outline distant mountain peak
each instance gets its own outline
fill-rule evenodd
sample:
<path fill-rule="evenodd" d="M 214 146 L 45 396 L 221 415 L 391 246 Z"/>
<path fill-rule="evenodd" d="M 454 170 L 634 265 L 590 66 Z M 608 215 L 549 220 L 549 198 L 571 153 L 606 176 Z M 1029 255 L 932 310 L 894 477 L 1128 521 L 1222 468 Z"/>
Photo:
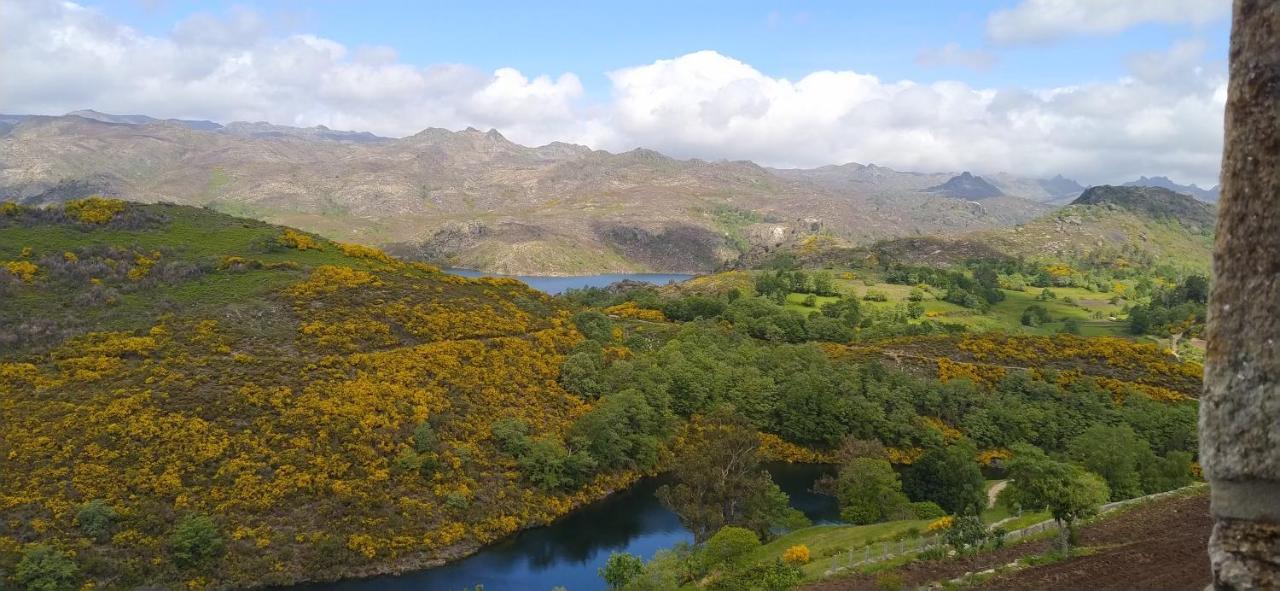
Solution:
<path fill-rule="evenodd" d="M 1125 183 L 1121 186 L 1157 187 L 1162 188 L 1193 197 L 1206 202 L 1217 202 L 1219 195 L 1219 190 L 1217 186 L 1207 189 L 1203 189 L 1195 184 L 1185 185 L 1180 184 L 1165 176 L 1141 176 L 1136 180 Z"/>
<path fill-rule="evenodd" d="M 947 196 L 973 200 L 1005 195 L 1001 190 L 981 177 L 973 175 L 967 170 L 958 175 L 953 177 L 944 183 L 926 189 L 927 192 L 939 193 Z"/>

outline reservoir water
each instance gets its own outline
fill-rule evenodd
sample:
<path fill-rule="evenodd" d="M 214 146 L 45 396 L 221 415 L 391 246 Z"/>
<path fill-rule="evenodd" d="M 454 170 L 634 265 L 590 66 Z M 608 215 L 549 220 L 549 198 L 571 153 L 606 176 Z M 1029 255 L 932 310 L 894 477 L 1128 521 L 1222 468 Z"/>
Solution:
<path fill-rule="evenodd" d="M 604 287 L 619 281 L 628 280 L 648 282 L 659 286 L 692 278 L 695 275 L 681 274 L 655 274 L 651 273 L 609 274 L 574 276 L 520 276 L 502 275 L 466 269 L 446 268 L 446 272 L 467 277 L 508 277 L 520 280 L 534 288 L 552 295 L 559 294 L 568 289 L 578 289 L 586 287 Z"/>
<path fill-rule="evenodd" d="M 657 550 L 692 540 L 692 536 L 680 523 L 677 517 L 658 502 L 654 492 L 664 482 L 661 477 L 642 481 L 631 488 L 584 507 L 545 527 L 527 530 L 486 548 L 467 558 L 445 566 L 406 574 L 290 587 L 291 591 L 461 591 L 483 585 L 485 591 L 549 591 L 559 585 L 569 591 L 602 591 L 607 587 L 597 573 L 611 552 L 628 552 L 650 559 Z M 810 492 L 813 482 L 831 471 L 829 466 L 773 464 L 768 467 L 780 488 L 790 495 L 792 504 L 816 523 L 834 523 L 838 512 L 834 498 Z"/>

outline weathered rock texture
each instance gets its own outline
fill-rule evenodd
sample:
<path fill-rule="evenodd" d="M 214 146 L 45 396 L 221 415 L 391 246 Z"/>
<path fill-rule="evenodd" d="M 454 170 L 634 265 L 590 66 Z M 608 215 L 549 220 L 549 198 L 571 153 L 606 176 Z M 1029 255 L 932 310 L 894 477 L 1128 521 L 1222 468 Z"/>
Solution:
<path fill-rule="evenodd" d="M 1210 304 L 1204 395 L 1200 404 L 1201 462 L 1213 490 L 1212 510 L 1217 521 L 1209 548 L 1216 589 L 1280 589 L 1280 3 L 1273 0 L 1235 0 L 1230 53 L 1230 79 L 1226 112 L 1226 136 L 1222 175 L 1222 191 L 1214 258 L 1215 284 Z"/>

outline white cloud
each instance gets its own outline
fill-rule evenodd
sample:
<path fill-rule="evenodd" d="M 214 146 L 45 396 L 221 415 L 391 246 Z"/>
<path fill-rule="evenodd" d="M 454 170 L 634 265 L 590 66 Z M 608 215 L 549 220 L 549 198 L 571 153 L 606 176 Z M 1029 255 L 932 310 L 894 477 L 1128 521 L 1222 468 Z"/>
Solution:
<path fill-rule="evenodd" d="M 388 47 L 353 48 L 313 35 L 271 36 L 252 13 L 238 11 L 225 18 L 195 16 L 166 36 L 148 36 L 75 4 L 10 0 L 1 12 L 0 103 L 6 112 L 57 114 L 81 108 L 156 116 L 256 121 L 370 131 L 391 136 L 409 135 L 429 126 L 497 128 L 515 141 L 534 145 L 562 139 L 614 151 L 644 146 L 682 157 L 746 159 L 777 166 L 810 166 L 855 161 L 915 170 L 1008 171 L 1036 175 L 1068 174 L 1086 182 L 1120 181 L 1141 174 L 1166 174 L 1183 182 L 1214 183 L 1220 161 L 1225 68 L 1203 62 L 1203 45 L 1184 41 L 1164 53 L 1135 56 L 1129 62 L 1131 76 L 1111 82 L 1050 89 L 978 88 L 959 82 L 890 81 L 855 71 L 816 71 L 795 80 L 770 76 L 741 61 L 708 50 L 609 72 L 613 92 L 606 101 L 587 103 L 580 79 L 572 73 L 532 76 L 508 67 L 490 73 L 457 63 L 422 66 L 405 63 Z"/>
<path fill-rule="evenodd" d="M 583 88 L 574 74 L 528 78 L 510 68 L 487 73 L 462 65 L 413 66 L 398 61 L 393 49 L 380 47 L 350 49 L 339 43 L 312 35 L 268 36 L 262 19 L 250 10 L 236 8 L 226 18 L 200 13 L 179 23 L 167 37 L 148 36 L 111 20 L 97 11 L 64 1 L 14 0 L 0 10 L 0 35 L 6 48 L 0 54 L 0 102 L 8 112 L 58 113 L 84 108 L 167 117 L 208 118 L 221 121 L 246 120 L 364 130 L 400 136 L 430 125 L 450 127 L 500 127 L 526 137 L 546 136 L 574 118 L 574 103 L 582 96 Z"/>
<path fill-rule="evenodd" d="M 937 48 L 926 48 L 919 53 L 916 58 L 916 63 L 924 67 L 961 67 L 979 71 L 987 70 L 999 60 L 993 53 L 978 49 L 968 50 L 953 42 Z"/>
<path fill-rule="evenodd" d="M 1229 14 L 1231 0 L 1024 0 L 1012 9 L 997 11 L 988 17 L 986 33 L 995 42 L 1011 44 L 1048 42 L 1071 36 L 1117 33 L 1142 23 L 1180 23 L 1203 24 Z"/>

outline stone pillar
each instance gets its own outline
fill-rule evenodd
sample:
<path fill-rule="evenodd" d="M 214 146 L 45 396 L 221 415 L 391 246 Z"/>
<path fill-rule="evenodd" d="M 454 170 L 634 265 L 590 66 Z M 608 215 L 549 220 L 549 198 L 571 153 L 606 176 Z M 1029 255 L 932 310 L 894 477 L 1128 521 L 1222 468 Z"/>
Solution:
<path fill-rule="evenodd" d="M 1215 525 L 1209 546 L 1215 589 L 1280 589 L 1280 0 L 1235 0 L 1230 50 L 1230 78 L 1226 108 L 1225 144 L 1214 260 L 1214 288 L 1209 304 L 1205 386 L 1200 408 L 1200 460 L 1211 487 Z"/>

